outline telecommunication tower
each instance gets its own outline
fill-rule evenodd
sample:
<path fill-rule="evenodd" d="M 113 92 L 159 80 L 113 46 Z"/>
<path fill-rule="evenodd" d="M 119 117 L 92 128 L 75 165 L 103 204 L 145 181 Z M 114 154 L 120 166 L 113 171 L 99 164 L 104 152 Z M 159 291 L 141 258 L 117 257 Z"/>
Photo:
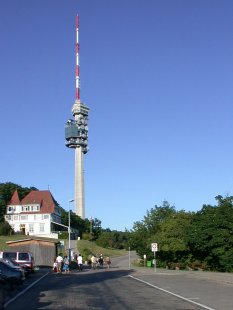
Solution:
<path fill-rule="evenodd" d="M 72 108 L 72 113 L 75 119 L 69 119 L 66 124 L 65 129 L 65 138 L 66 140 L 65 145 L 69 148 L 75 149 L 75 190 L 74 199 L 75 209 L 75 213 L 83 219 L 85 218 L 85 202 L 84 179 L 84 154 L 86 154 L 88 150 L 88 118 L 89 108 L 85 104 L 81 102 L 80 97 L 80 77 L 79 54 L 79 18 L 77 14 L 76 19 L 76 97 L 75 102 Z"/>

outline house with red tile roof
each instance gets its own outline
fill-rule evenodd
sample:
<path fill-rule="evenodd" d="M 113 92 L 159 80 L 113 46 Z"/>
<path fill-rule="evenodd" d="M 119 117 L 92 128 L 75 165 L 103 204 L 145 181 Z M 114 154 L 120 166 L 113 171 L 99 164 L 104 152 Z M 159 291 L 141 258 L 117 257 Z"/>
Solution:
<path fill-rule="evenodd" d="M 20 232 L 26 235 L 33 235 L 40 236 L 53 237 L 57 238 L 57 234 L 54 235 L 52 231 L 53 225 L 56 223 L 61 224 L 61 215 L 60 208 L 57 204 L 49 190 L 40 191 L 36 190 L 33 190 L 20 201 L 17 190 L 13 194 L 11 199 L 7 207 L 5 219 L 11 225 L 15 232 Z"/>

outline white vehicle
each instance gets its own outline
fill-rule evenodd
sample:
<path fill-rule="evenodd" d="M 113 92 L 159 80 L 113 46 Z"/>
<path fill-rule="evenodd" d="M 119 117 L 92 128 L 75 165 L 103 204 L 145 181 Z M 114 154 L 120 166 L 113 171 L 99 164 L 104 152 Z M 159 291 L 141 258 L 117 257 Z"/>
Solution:
<path fill-rule="evenodd" d="M 34 272 L 34 258 L 31 252 L 17 252 L 3 251 L 5 252 L 0 252 L 0 258 L 13 260 L 21 266 L 25 266 L 29 268 L 30 270 L 30 272 Z"/>

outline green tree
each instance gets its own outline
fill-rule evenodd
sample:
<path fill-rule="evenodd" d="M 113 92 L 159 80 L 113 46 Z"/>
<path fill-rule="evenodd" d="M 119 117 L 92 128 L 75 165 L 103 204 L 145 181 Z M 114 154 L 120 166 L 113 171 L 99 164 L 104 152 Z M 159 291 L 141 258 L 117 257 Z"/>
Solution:
<path fill-rule="evenodd" d="M 197 212 L 193 219 L 188 238 L 188 244 L 194 259 L 199 260 L 207 265 L 211 270 L 226 271 L 233 271 L 233 259 L 232 261 L 233 253 L 233 196 L 224 198 L 220 195 L 216 197 L 217 202 L 217 206 L 203 205 L 201 211 Z"/>
<path fill-rule="evenodd" d="M 12 228 L 9 224 L 9 223 L 5 221 L 6 222 L 0 222 L 0 235 L 6 235 L 4 236 L 14 234 L 14 230 Z"/>
<path fill-rule="evenodd" d="M 175 212 L 172 216 L 167 217 L 161 224 L 159 232 L 155 235 L 151 237 L 151 242 L 154 242 L 155 239 L 159 246 L 159 251 L 156 256 L 164 263 L 167 265 L 170 263 L 186 262 L 188 258 L 189 254 L 189 250 L 187 244 L 187 236 L 189 232 L 190 227 L 193 215 L 193 213 L 187 212 L 183 210 Z"/>
<path fill-rule="evenodd" d="M 150 246 L 152 242 L 157 242 L 157 237 L 161 230 L 161 225 L 169 218 L 170 218 L 176 214 L 175 208 L 168 203 L 170 202 L 164 201 L 161 206 L 156 206 L 148 211 L 146 215 L 143 220 L 138 222 L 134 223 L 133 228 L 130 232 L 129 240 L 129 244 L 132 249 L 135 249 L 141 258 L 145 255 L 149 258 L 153 257 Z"/>
<path fill-rule="evenodd" d="M 100 236 L 102 229 L 101 225 L 101 221 L 99 219 L 95 218 L 90 221 L 92 222 L 89 222 L 92 228 L 91 227 L 92 231 L 92 236 L 93 240 L 99 239 L 97 238 Z"/>
<path fill-rule="evenodd" d="M 114 230 L 112 231 L 107 230 L 103 231 L 102 231 L 100 235 L 96 241 L 96 244 L 103 247 L 108 248 L 123 249 L 125 248 L 126 250 L 128 243 L 128 233 Z"/>
<path fill-rule="evenodd" d="M 70 211 L 70 224 L 71 228 L 75 229 L 78 231 L 78 235 L 82 238 L 82 234 L 87 231 L 87 224 L 86 220 L 81 219 L 81 217 L 80 217 L 74 213 L 75 212 Z M 64 210 L 65 209 L 61 208 L 61 221 L 63 225 L 69 226 L 69 212 Z M 59 230 L 66 231 L 67 231 L 67 228 L 65 227 L 63 228 L 59 228 Z"/>
<path fill-rule="evenodd" d="M 21 199 L 27 195 L 31 190 L 38 190 L 34 187 L 29 187 L 31 188 L 25 187 L 23 187 L 17 184 L 11 182 L 7 182 L 5 183 L 0 183 L 0 222 L 4 222 L 4 216 L 6 213 L 6 208 L 9 203 L 14 192 L 16 190 L 18 191 L 19 199 Z"/>

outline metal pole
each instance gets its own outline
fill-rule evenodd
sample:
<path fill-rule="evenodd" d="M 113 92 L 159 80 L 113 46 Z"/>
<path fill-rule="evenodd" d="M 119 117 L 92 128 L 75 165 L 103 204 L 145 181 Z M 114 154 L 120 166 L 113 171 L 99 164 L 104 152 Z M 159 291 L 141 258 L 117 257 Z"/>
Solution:
<path fill-rule="evenodd" d="M 130 246 L 129 249 L 129 271 L 131 268 L 130 255 Z"/>
<path fill-rule="evenodd" d="M 156 273 L 156 263 L 155 250 L 154 253 L 154 270 Z"/>
<path fill-rule="evenodd" d="M 71 260 L 71 252 L 70 237 L 70 233 L 71 229 L 70 224 L 70 203 L 74 201 L 74 199 L 70 200 L 69 201 L 69 209 L 68 224 L 69 228 L 67 229 L 69 229 L 68 234 L 68 256 L 70 262 Z"/>
<path fill-rule="evenodd" d="M 93 253 L 93 244 L 92 231 L 92 216 L 90 219 L 90 235 L 91 249 L 92 255 Z"/>

